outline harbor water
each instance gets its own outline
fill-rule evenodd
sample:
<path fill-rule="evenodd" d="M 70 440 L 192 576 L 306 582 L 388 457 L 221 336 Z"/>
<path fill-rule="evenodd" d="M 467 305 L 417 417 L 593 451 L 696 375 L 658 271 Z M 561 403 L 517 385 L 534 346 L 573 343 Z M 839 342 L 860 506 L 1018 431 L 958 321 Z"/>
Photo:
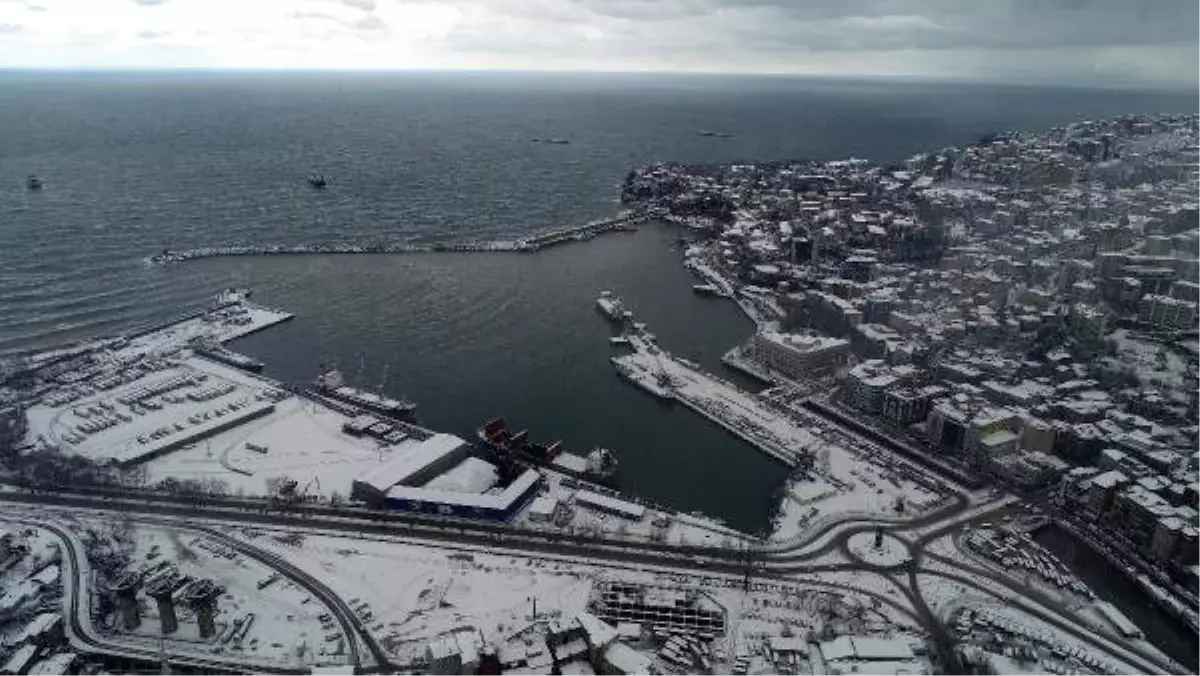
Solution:
<path fill-rule="evenodd" d="M 733 378 L 717 359 L 753 328 L 730 303 L 694 296 L 672 231 L 656 226 L 528 255 L 499 253 L 236 258 L 155 267 L 145 260 L 165 248 L 387 241 L 418 244 L 507 239 L 614 215 L 621 179 L 630 168 L 650 161 L 715 162 L 858 156 L 885 163 L 1004 129 L 1039 129 L 1076 120 L 1130 112 L 1195 110 L 1194 94 L 800 78 L 501 74 L 61 73 L 0 72 L 0 128 L 6 131 L 0 161 L 0 355 L 143 326 L 206 304 L 221 287 L 253 286 L 261 300 L 297 314 L 296 321 L 237 342 L 232 346 L 266 362 L 269 375 L 307 382 L 322 363 L 336 363 L 356 384 L 414 398 L 426 424 L 467 436 L 487 418 L 501 414 L 539 440 L 561 439 L 574 451 L 605 445 L 621 458 L 620 487 L 638 495 L 722 517 L 738 529 L 762 530 L 784 471 L 754 449 L 682 407 L 665 406 L 619 379 L 608 362 L 610 326 L 593 310 L 596 293 L 607 288 L 621 295 L 672 352 Z M 314 171 L 328 177 L 328 187 L 317 191 L 305 179 Z M 45 179 L 42 191 L 25 188 L 29 173 Z M 700 129 L 718 130 L 730 138 L 700 136 Z M 567 144 L 533 143 L 534 138 L 562 138 Z"/>

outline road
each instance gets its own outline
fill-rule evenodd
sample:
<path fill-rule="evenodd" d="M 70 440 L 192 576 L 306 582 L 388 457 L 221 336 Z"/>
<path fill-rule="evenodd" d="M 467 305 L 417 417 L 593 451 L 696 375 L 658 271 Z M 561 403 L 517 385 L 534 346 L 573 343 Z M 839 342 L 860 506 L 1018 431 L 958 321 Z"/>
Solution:
<path fill-rule="evenodd" d="M 338 532 L 352 536 L 399 536 L 433 546 L 472 547 L 498 552 L 554 556 L 620 567 L 650 566 L 686 576 L 707 575 L 745 576 L 782 582 L 813 582 L 812 575 L 824 571 L 857 571 L 883 575 L 899 587 L 912 605 L 916 620 L 932 638 L 941 664 L 952 672 L 957 665 L 953 639 L 929 607 L 918 585 L 918 575 L 947 575 L 944 570 L 925 568 L 926 560 L 954 565 L 978 579 L 962 575 L 954 579 L 988 597 L 1031 600 L 1021 605 L 1022 609 L 1062 630 L 1083 643 L 1151 672 L 1179 671 L 1179 667 L 1147 652 L 1126 648 L 1071 620 L 1064 609 L 1048 605 L 1020 582 L 926 552 L 925 546 L 939 537 L 991 516 L 996 511 L 1012 505 L 1009 496 L 991 499 L 964 495 L 934 512 L 906 521 L 879 523 L 861 517 L 828 524 L 783 549 L 766 549 L 749 553 L 726 550 L 718 556 L 706 548 L 701 555 L 676 546 L 643 548 L 640 543 L 599 543 L 511 530 L 501 532 L 475 524 L 453 523 L 442 529 L 409 524 L 275 512 L 265 513 L 193 504 L 117 502 L 99 497 L 9 492 L 0 494 L 0 500 L 16 504 L 55 506 L 130 514 L 136 519 L 192 528 L 220 537 L 223 543 L 287 574 L 336 611 L 346 636 L 358 636 L 380 666 L 389 661 L 368 630 L 336 594 L 280 557 L 252 547 L 197 521 Z M 846 546 L 851 536 L 879 530 L 907 542 L 913 552 L 909 562 L 886 569 L 853 559 Z M 841 552 L 848 562 L 830 564 L 817 561 L 832 552 Z M 872 594 L 892 607 L 896 602 L 882 595 Z"/>
<path fill-rule="evenodd" d="M 63 572 L 64 625 L 70 644 L 80 651 L 139 660 L 157 664 L 162 656 L 157 646 L 149 646 L 117 636 L 99 634 L 92 625 L 89 603 L 91 572 L 83 544 L 75 534 L 48 520 L 4 517 L 6 520 L 42 529 L 57 537 L 61 545 Z M 169 659 L 176 665 L 209 672 L 242 673 L 248 670 L 278 673 L 309 673 L 307 669 L 291 667 L 247 657 L 225 657 L 182 649 L 173 649 Z"/>

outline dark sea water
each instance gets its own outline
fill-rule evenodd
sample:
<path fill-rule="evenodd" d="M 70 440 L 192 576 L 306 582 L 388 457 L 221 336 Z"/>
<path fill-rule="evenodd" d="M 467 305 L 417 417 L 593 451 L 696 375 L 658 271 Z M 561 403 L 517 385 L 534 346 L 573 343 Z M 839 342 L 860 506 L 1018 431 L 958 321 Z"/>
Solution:
<path fill-rule="evenodd" d="M 478 74 L 84 74 L 0 72 L 0 354 L 136 327 L 202 304 L 226 285 L 253 285 L 262 301 L 296 312 L 298 320 L 239 342 L 234 347 L 263 358 L 277 377 L 305 381 L 324 360 L 373 385 L 388 364 L 388 390 L 414 397 L 427 424 L 467 436 L 486 417 L 502 414 L 540 438 L 563 438 L 572 449 L 608 445 L 621 457 L 623 487 L 646 497 L 723 516 L 735 527 L 760 528 L 783 472 L 752 449 L 687 411 L 665 407 L 619 380 L 608 363 L 607 327 L 592 307 L 603 287 L 620 292 L 670 349 L 718 369 L 719 355 L 753 328 L 728 304 L 692 297 L 671 232 L 656 227 L 530 255 L 501 254 L 208 260 L 174 267 L 149 267 L 143 259 L 165 247 L 383 239 L 422 242 L 499 238 L 606 217 L 616 211 L 619 181 L 631 167 L 653 160 L 698 162 L 856 156 L 886 162 L 1002 129 L 1035 129 L 1122 112 L 1195 111 L 1195 94 L 771 78 Z M 313 191 L 304 180 L 314 170 L 331 178 L 328 190 Z M 45 178 L 45 190 L 29 193 L 23 183 L 30 172 Z M 569 138 L 569 146 L 531 143 L 536 138 Z M 731 139 L 700 137 L 700 129 L 729 132 Z"/>

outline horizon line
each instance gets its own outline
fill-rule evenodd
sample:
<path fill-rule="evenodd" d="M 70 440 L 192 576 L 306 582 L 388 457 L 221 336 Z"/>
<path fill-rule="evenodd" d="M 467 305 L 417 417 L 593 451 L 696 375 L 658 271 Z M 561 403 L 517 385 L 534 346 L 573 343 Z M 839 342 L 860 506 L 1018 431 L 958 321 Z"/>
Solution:
<path fill-rule="evenodd" d="M 1179 83 L 1118 81 L 1109 83 L 1020 79 L 1016 78 L 975 78 L 939 75 L 815 73 L 776 71 L 732 71 L 632 69 L 622 70 L 534 68 L 414 67 L 361 68 L 357 67 L 215 66 L 176 65 L 158 66 L 101 65 L 0 66 L 0 73 L 151 74 L 168 74 L 179 73 L 312 75 L 319 74 L 391 75 L 412 74 L 441 75 L 494 75 L 599 76 L 800 79 L 836 81 L 856 81 L 966 85 L 1009 86 L 1013 87 L 1192 93 L 1200 92 L 1200 82 Z"/>

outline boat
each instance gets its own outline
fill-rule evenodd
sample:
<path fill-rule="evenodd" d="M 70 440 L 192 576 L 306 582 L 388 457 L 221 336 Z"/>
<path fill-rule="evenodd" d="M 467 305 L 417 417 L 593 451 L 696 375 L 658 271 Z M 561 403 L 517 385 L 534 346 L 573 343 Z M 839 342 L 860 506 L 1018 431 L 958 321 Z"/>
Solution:
<path fill-rule="evenodd" d="M 416 410 L 416 404 L 406 399 L 395 399 L 345 385 L 341 372 L 335 369 L 329 369 L 320 374 L 313 385 L 316 393 L 327 398 L 349 404 L 374 414 L 398 420 L 409 420 Z"/>
<path fill-rule="evenodd" d="M 587 458 L 565 451 L 560 441 L 544 445 L 530 441 L 528 431 L 522 430 L 514 433 L 510 431 L 504 418 L 499 417 L 491 420 L 477 430 L 477 436 L 486 447 L 506 460 L 517 459 L 527 463 L 552 469 L 581 479 L 598 483 L 609 481 L 616 472 L 617 464 L 616 458 L 609 452 L 598 453 L 594 450 Z"/>
<path fill-rule="evenodd" d="M 698 135 L 706 137 L 727 139 L 732 138 L 732 134 L 725 132 L 706 130 L 697 130 Z"/>
<path fill-rule="evenodd" d="M 44 184 L 42 179 L 35 175 L 32 174 L 27 177 L 27 188 L 32 191 L 41 190 Z"/>
<path fill-rule="evenodd" d="M 307 180 L 311 187 L 320 189 L 327 187 L 327 181 L 323 174 L 310 174 Z"/>
<path fill-rule="evenodd" d="M 610 337 L 609 341 L 611 345 L 618 346 L 628 346 L 632 344 L 629 338 L 625 336 L 616 336 L 614 337 Z"/>
<path fill-rule="evenodd" d="M 587 471 L 593 475 L 606 478 L 612 476 L 616 472 L 618 465 L 617 459 L 609 449 L 597 446 L 587 455 Z"/>
<path fill-rule="evenodd" d="M 692 287 L 694 292 L 700 295 L 719 296 L 723 295 L 721 291 L 713 284 L 697 284 Z"/>
<path fill-rule="evenodd" d="M 258 373 L 262 371 L 264 367 L 263 362 L 243 354 L 232 351 L 218 344 L 214 341 L 203 341 L 195 344 L 192 349 L 196 354 L 214 361 L 238 368 L 249 372 Z"/>
<path fill-rule="evenodd" d="M 597 300 L 597 306 L 602 313 L 612 321 L 620 322 L 631 316 L 626 310 L 621 300 L 610 292 L 606 290 L 601 292 L 600 296 Z"/>

